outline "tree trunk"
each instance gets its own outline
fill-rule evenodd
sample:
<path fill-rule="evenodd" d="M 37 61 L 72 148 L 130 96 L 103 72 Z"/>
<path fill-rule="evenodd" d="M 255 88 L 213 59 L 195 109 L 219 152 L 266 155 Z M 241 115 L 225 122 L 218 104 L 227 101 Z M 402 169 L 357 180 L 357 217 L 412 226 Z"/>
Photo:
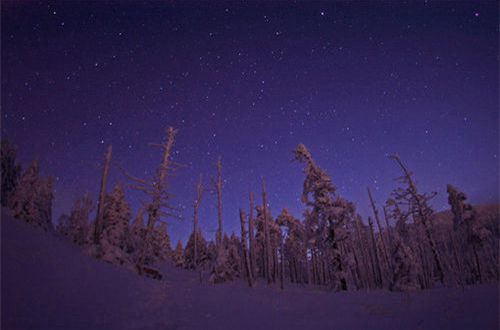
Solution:
<path fill-rule="evenodd" d="M 239 211 L 241 227 L 241 241 L 243 258 L 243 262 L 246 273 L 248 284 L 251 288 L 253 286 L 253 282 L 252 273 L 250 267 L 250 260 L 247 248 L 246 234 L 245 221 L 245 216 L 242 210 L 240 209 Z"/>
<path fill-rule="evenodd" d="M 105 156 L 105 160 L 101 182 L 97 210 L 97 214 L 94 227 L 94 244 L 99 244 L 100 240 L 100 237 L 103 225 L 104 205 L 106 192 L 106 188 L 109 171 L 109 167 L 112 155 L 112 147 L 113 146 L 109 145 Z"/>
<path fill-rule="evenodd" d="M 386 268 L 389 275 L 392 273 L 392 267 L 389 258 L 388 259 L 387 249 L 382 233 L 382 228 L 380 224 L 379 214 L 369 188 L 367 188 L 368 193 L 370 201 L 374 215 L 377 225 L 379 234 L 379 238 L 381 242 L 384 261 L 385 264 L 387 268 Z"/>
<path fill-rule="evenodd" d="M 250 202 L 249 223 L 249 243 L 250 265 L 250 269 L 252 274 L 252 278 L 256 277 L 255 272 L 256 274 L 256 263 L 255 246 L 254 225 L 253 210 L 254 212 L 254 199 L 253 192 L 250 192 L 249 199 L 250 197 Z"/>
<path fill-rule="evenodd" d="M 222 202 L 221 198 L 222 192 L 222 180 L 221 169 L 222 171 L 221 157 L 219 157 L 216 164 L 217 170 L 217 175 L 216 188 L 217 198 L 218 220 L 218 228 L 216 236 L 216 243 L 218 247 L 221 244 L 222 240 L 223 231 L 222 224 Z"/>
<path fill-rule="evenodd" d="M 376 274 L 377 285 L 382 288 L 382 282 L 381 269 L 378 254 L 374 235 L 373 228 L 373 223 L 370 217 L 368 217 L 369 227 L 371 240 L 372 244 L 372 248 L 374 259 L 374 266 Z"/>
<path fill-rule="evenodd" d="M 202 176 L 200 174 L 200 178 L 196 188 L 197 194 L 196 199 L 194 203 L 194 207 L 193 228 L 194 250 L 193 257 L 193 266 L 195 270 L 197 269 L 198 261 L 198 249 L 197 244 L 198 230 L 197 225 L 198 227 L 198 209 L 201 202 L 202 195 L 203 193 Z"/>
<path fill-rule="evenodd" d="M 263 210 L 264 224 L 265 245 L 265 249 L 266 276 L 268 284 L 272 283 L 271 274 L 271 263 L 270 242 L 269 223 L 267 208 L 267 195 L 265 183 L 263 180 L 262 185 Z"/>

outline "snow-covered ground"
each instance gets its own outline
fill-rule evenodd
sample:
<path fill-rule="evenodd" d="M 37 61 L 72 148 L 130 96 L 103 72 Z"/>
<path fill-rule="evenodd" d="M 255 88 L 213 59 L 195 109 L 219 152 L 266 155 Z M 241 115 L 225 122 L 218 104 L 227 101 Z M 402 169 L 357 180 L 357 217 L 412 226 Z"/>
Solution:
<path fill-rule="evenodd" d="M 79 249 L 55 234 L 42 232 L 8 216 L 3 213 L 1 223 L 1 307 L 2 329 L 369 329 L 499 329 L 498 286 L 487 285 L 458 289 L 437 289 L 409 294 L 393 293 L 384 291 L 336 293 L 315 289 L 288 286 L 283 292 L 277 287 L 268 288 L 263 282 L 251 290 L 243 281 L 214 286 L 206 283 L 200 284 L 196 274 L 167 265 L 162 268 L 165 280 L 159 281 L 140 277 L 128 271 L 83 255 Z"/>

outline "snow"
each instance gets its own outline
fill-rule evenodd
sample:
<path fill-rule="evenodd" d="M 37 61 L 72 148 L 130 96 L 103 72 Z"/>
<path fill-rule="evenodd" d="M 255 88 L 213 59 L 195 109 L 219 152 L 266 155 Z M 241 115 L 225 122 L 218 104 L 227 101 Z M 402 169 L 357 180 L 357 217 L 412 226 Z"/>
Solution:
<path fill-rule="evenodd" d="M 468 286 L 465 290 L 444 288 L 411 293 L 397 293 L 384 291 L 336 293 L 314 288 L 296 287 L 288 284 L 282 292 L 278 286 L 268 288 L 262 281 L 254 288 L 248 288 L 243 280 L 215 286 L 207 283 L 207 278 L 201 285 L 196 273 L 166 265 L 161 268 L 165 279 L 161 281 L 140 277 L 126 270 L 84 255 L 79 248 L 53 232 L 44 232 L 3 213 L 1 221 L 2 256 L 1 265 L 2 302 L 1 307 L 2 329 L 233 329 L 400 329 L 498 329 L 498 290 L 496 285 Z"/>

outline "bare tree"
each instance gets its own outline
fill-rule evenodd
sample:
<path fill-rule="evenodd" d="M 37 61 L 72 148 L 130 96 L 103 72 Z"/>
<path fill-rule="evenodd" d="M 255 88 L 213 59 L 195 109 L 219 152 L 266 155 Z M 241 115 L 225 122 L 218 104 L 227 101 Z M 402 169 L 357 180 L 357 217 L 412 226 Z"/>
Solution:
<path fill-rule="evenodd" d="M 245 216 L 244 212 L 240 208 L 239 212 L 241 227 L 241 243 L 243 259 L 244 267 L 248 284 L 251 288 L 253 285 L 253 281 L 252 272 L 250 268 L 250 258 L 248 253 L 246 235 L 247 237 L 245 222 Z"/>
<path fill-rule="evenodd" d="M 159 166 L 154 177 L 150 180 L 141 179 L 125 173 L 135 183 L 131 188 L 144 192 L 151 200 L 144 206 L 148 214 L 148 218 L 145 233 L 138 263 L 138 272 L 142 273 L 144 265 L 152 263 L 152 235 L 155 224 L 163 217 L 178 217 L 173 211 L 176 210 L 169 204 L 172 195 L 167 192 L 168 184 L 168 177 L 172 176 L 173 172 L 176 168 L 178 164 L 174 163 L 171 159 L 173 146 L 175 142 L 176 135 L 178 130 L 172 127 L 168 127 L 166 131 L 166 141 L 161 144 L 150 144 L 153 146 L 160 147 L 163 151 L 162 161 Z"/>
<path fill-rule="evenodd" d="M 250 267 L 252 275 L 252 278 L 255 278 L 256 268 L 256 259 L 255 242 L 254 219 L 253 215 L 254 207 L 254 199 L 253 192 L 250 192 L 249 197 L 250 201 L 249 222 L 249 247 L 250 263 Z"/>
<path fill-rule="evenodd" d="M 436 195 L 420 194 L 414 181 L 412 175 L 404 165 L 398 155 L 393 155 L 389 157 L 394 160 L 399 166 L 404 174 L 400 179 L 402 183 L 406 184 L 406 188 L 398 188 L 393 192 L 394 198 L 396 201 L 409 206 L 409 211 L 412 216 L 414 221 L 423 227 L 426 238 L 431 250 L 439 279 L 441 283 L 444 283 L 445 277 L 443 265 L 440 254 L 433 236 L 431 218 L 433 211 L 428 205 L 428 201 Z"/>
<path fill-rule="evenodd" d="M 194 243 L 194 249 L 193 266 L 195 270 L 196 270 L 198 262 L 198 251 L 196 235 L 198 235 L 198 213 L 199 205 L 200 205 L 204 190 L 202 180 L 202 175 L 200 174 L 199 182 L 198 182 L 196 190 L 196 198 L 194 202 L 193 228 L 193 235 L 195 236 Z"/>
<path fill-rule="evenodd" d="M 113 146 L 109 145 L 106 152 L 102 175 L 99 195 L 95 222 L 94 227 L 94 244 L 99 244 L 100 239 L 103 226 L 104 206 L 106 193 L 106 189 L 109 171 L 110 164 L 112 155 L 112 147 Z"/>
<path fill-rule="evenodd" d="M 222 220 L 222 184 L 223 186 L 222 177 L 222 168 L 221 157 L 219 156 L 216 164 L 217 172 L 217 178 L 215 184 L 216 191 L 217 197 L 218 222 L 218 228 L 216 236 L 216 242 L 218 246 L 221 244 L 222 237 L 223 233 Z"/>
<path fill-rule="evenodd" d="M 268 207 L 267 195 L 265 182 L 263 179 L 262 184 L 262 194 L 263 206 L 264 228 L 264 236 L 265 242 L 264 240 L 265 245 L 264 250 L 264 258 L 265 262 L 266 276 L 268 284 L 272 283 L 271 272 L 271 267 L 272 259 L 271 261 L 270 240 L 269 225 L 268 212 L 267 205 Z"/>
<path fill-rule="evenodd" d="M 378 227 L 379 239 L 381 243 L 382 251 L 382 255 L 384 259 L 384 262 L 386 266 L 386 272 L 389 273 L 391 272 L 391 265 L 388 256 L 387 248 L 385 243 L 380 222 L 379 215 L 378 211 L 375 205 L 375 203 L 370 190 L 371 189 L 367 188 L 368 193 L 375 220 L 376 220 L 377 226 Z"/>

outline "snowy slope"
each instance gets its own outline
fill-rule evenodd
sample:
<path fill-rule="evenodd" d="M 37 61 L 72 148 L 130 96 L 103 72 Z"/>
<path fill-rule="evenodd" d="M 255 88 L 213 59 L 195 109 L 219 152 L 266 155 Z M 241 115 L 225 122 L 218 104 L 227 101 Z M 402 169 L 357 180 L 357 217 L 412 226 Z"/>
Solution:
<path fill-rule="evenodd" d="M 262 282 L 254 289 L 248 289 L 242 281 L 216 286 L 198 283 L 198 277 L 191 272 L 166 266 L 162 269 L 165 280 L 159 281 L 139 277 L 127 271 L 83 255 L 78 248 L 54 234 L 41 232 L 19 221 L 2 214 L 1 227 L 2 261 L 2 299 L 1 303 L 2 329 L 257 329 L 430 329 L 498 329 L 498 293 L 496 285 L 489 285 L 466 288 L 465 293 L 458 289 L 439 289 L 409 294 L 382 292 L 361 292 L 335 293 L 305 288 L 287 288 L 283 293 L 277 288 L 267 288 Z"/>

